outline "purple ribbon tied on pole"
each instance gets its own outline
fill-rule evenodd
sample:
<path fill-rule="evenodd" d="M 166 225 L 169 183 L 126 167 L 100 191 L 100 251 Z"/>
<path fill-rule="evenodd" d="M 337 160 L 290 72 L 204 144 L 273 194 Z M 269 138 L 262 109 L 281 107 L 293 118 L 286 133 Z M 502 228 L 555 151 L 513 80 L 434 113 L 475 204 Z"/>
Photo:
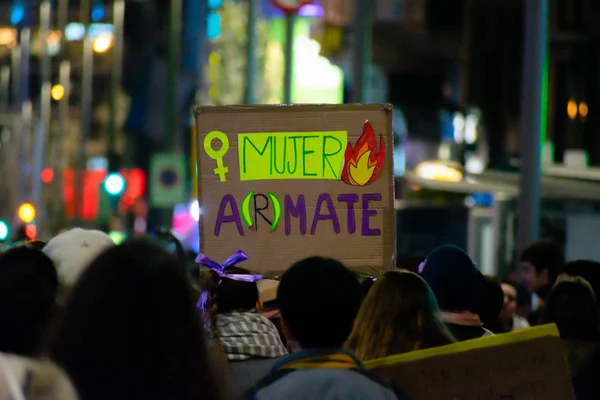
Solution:
<path fill-rule="evenodd" d="M 196 263 L 197 263 L 213 271 L 222 279 L 224 278 L 242 282 L 246 282 L 251 283 L 256 282 L 262 279 L 262 275 L 258 274 L 230 274 L 225 272 L 226 268 L 233 266 L 247 260 L 249 258 L 246 253 L 241 250 L 238 250 L 229 257 L 224 263 L 220 264 L 201 253 L 200 253 L 196 259 Z M 203 291 L 196 306 L 201 310 L 205 310 L 208 297 L 208 291 Z"/>

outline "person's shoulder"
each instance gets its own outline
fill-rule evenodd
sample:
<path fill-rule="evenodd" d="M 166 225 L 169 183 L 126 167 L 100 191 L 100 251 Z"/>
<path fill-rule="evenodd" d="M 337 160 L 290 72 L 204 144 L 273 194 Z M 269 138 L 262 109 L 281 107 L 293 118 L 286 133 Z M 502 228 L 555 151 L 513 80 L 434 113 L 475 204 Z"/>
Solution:
<path fill-rule="evenodd" d="M 258 398 L 257 395 L 261 390 L 270 386 L 277 382 L 280 379 L 292 372 L 294 370 L 275 370 L 256 383 L 256 384 L 245 392 L 243 398 L 249 400 Z"/>
<path fill-rule="evenodd" d="M 244 399 L 264 399 L 279 398 L 284 393 L 295 398 L 328 398 L 332 393 L 336 393 L 335 398 L 357 398 L 355 397 L 388 400 L 410 400 L 409 396 L 400 388 L 388 382 L 384 381 L 364 369 L 302 369 L 300 370 L 281 370 L 275 371 L 262 380 L 245 394 Z"/>
<path fill-rule="evenodd" d="M 370 380 L 371 382 L 391 391 L 397 398 L 399 400 L 410 400 L 410 396 L 399 386 L 391 382 L 382 379 L 378 376 L 366 370 L 362 369 L 358 369 L 356 370 L 352 370 L 358 373 Z"/>

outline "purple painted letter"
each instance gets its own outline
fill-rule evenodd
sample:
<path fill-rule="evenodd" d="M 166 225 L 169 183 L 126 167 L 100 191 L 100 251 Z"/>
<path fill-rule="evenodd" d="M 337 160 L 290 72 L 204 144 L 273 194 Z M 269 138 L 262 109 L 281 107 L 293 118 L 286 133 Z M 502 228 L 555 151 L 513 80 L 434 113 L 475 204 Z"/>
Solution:
<path fill-rule="evenodd" d="M 299 195 L 298 200 L 296 205 L 294 205 L 292 198 L 286 194 L 284 202 L 285 224 L 285 235 L 288 236 L 291 234 L 291 217 L 299 218 L 300 231 L 301 235 L 305 235 L 307 226 L 306 215 L 306 208 L 304 195 Z"/>
<path fill-rule="evenodd" d="M 340 194 L 338 197 L 338 201 L 347 203 L 348 211 L 347 215 L 348 233 L 351 234 L 355 233 L 356 229 L 355 225 L 354 204 L 358 202 L 359 198 L 358 194 Z"/>
<path fill-rule="evenodd" d="M 379 228 L 371 229 L 369 225 L 369 221 L 370 217 L 376 216 L 378 211 L 369 209 L 369 201 L 381 201 L 382 199 L 381 194 L 362 194 L 362 236 L 381 236 L 381 231 Z"/>
<path fill-rule="evenodd" d="M 340 227 L 338 218 L 331 198 L 329 194 L 325 193 L 319 195 L 311 228 L 310 234 L 314 235 L 316 231 L 317 223 L 320 220 L 331 220 L 333 225 L 333 229 L 336 234 L 340 234 Z M 327 204 L 328 214 L 321 214 L 321 207 L 324 202 Z"/>
<path fill-rule="evenodd" d="M 236 201 L 233 195 L 228 194 L 224 195 L 221 201 L 215 224 L 214 235 L 218 237 L 220 233 L 221 225 L 224 223 L 235 222 L 240 236 L 244 236 L 244 233 L 239 212 Z M 228 204 L 232 211 L 231 215 L 225 215 L 225 209 Z"/>

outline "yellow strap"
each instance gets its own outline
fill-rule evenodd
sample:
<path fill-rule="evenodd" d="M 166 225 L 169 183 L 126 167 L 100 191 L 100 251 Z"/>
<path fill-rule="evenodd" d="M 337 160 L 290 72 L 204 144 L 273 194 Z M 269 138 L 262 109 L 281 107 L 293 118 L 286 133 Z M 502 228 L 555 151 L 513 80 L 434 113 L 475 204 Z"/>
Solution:
<path fill-rule="evenodd" d="M 284 370 L 291 369 L 349 369 L 358 368 L 359 366 L 351 356 L 344 354 L 331 354 L 333 355 L 319 356 L 306 358 L 291 362 L 282 366 L 280 369 Z"/>

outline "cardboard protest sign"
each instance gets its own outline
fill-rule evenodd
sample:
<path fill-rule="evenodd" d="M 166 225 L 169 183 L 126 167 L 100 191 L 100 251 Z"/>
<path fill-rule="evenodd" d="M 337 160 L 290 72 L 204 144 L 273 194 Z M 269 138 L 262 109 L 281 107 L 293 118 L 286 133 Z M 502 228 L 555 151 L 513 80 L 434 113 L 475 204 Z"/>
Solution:
<path fill-rule="evenodd" d="M 243 266 L 256 271 L 282 271 L 296 261 L 311 255 L 321 255 L 339 259 L 350 267 L 372 267 L 381 270 L 391 268 L 395 253 L 395 220 L 394 207 L 392 109 L 390 105 L 312 105 L 278 106 L 244 106 L 200 107 L 195 110 L 198 170 L 198 196 L 202 213 L 200 223 L 200 250 L 212 259 L 221 262 L 240 249 L 250 256 Z"/>
<path fill-rule="evenodd" d="M 365 363 L 366 367 L 381 377 L 392 381 L 401 387 L 415 400 L 544 400 L 569 400 L 574 399 L 570 376 L 567 368 L 564 349 L 559 337 L 556 325 L 547 325 L 524 331 L 492 336 L 436 348 L 403 354 Z"/>

